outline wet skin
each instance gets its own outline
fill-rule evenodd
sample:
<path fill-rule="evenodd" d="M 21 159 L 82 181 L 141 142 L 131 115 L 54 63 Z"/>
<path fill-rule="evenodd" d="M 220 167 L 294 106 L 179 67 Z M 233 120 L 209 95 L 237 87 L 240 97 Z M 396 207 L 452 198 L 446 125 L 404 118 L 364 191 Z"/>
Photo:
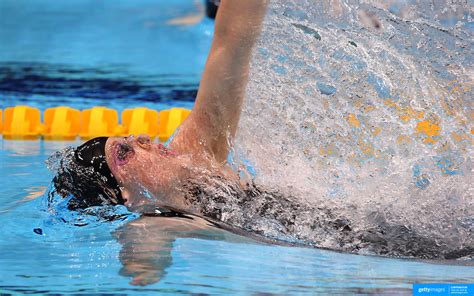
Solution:
<path fill-rule="evenodd" d="M 121 187 L 122 193 L 127 207 L 132 210 L 136 210 L 150 200 L 144 197 L 146 193 L 151 194 L 155 201 L 160 201 L 164 204 L 172 205 L 176 207 L 182 207 L 178 200 L 170 198 L 174 185 L 187 176 L 189 172 L 187 168 L 195 163 L 187 154 L 179 154 L 175 151 L 167 148 L 160 144 L 151 143 L 149 136 L 138 136 L 137 138 L 133 137 L 121 138 L 111 138 L 107 141 L 105 150 L 107 162 L 113 174 Z"/>
<path fill-rule="evenodd" d="M 150 204 L 184 210 L 191 210 L 181 197 L 180 185 L 188 179 L 193 172 L 200 171 L 224 176 L 231 179 L 237 178 L 236 174 L 225 164 L 216 163 L 210 155 L 204 152 L 195 153 L 181 149 L 171 142 L 170 149 L 161 144 L 152 143 L 149 137 L 144 134 L 137 137 L 117 138 L 108 138 L 106 145 L 105 152 L 108 165 L 120 185 L 125 204 L 131 211 L 136 211 L 145 205 Z"/>

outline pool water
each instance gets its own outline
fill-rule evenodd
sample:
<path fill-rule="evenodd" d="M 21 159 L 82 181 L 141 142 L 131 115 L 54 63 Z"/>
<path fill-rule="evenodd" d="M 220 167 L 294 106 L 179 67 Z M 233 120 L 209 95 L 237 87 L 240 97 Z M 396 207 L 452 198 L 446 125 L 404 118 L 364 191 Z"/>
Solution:
<path fill-rule="evenodd" d="M 91 219 L 86 226 L 74 226 L 61 220 L 47 211 L 41 192 L 49 185 L 51 174 L 44 165 L 44 161 L 50 154 L 64 146 L 77 143 L 37 141 L 13 141 L 1 140 L 0 145 L 0 194 L 1 198 L 0 213 L 0 293 L 133 293 L 142 294 L 146 292 L 227 294 L 232 293 L 261 293 L 386 294 L 410 294 L 412 282 L 473 282 L 472 266 L 422 262 L 417 261 L 354 255 L 316 249 L 278 246 L 232 240 L 208 240 L 200 238 L 175 238 L 170 251 L 171 263 L 167 266 L 155 266 L 151 269 L 158 274 L 164 267 L 164 274 L 159 282 L 143 287 L 130 285 L 131 278 L 119 274 L 122 266 L 118 256 L 122 247 L 112 233 L 132 219 L 95 223 Z"/>
<path fill-rule="evenodd" d="M 47 210 L 45 193 L 52 177 L 44 162 L 55 151 L 81 142 L 0 140 L 0 293 L 78 293 L 151 294 L 159 293 L 180 294 L 198 293 L 211 294 L 348 294 L 402 295 L 411 294 L 412 283 L 442 282 L 465 283 L 474 282 L 473 267 L 459 262 L 429 262 L 354 255 L 316 249 L 268 245 L 230 234 L 218 236 L 173 237 L 165 252 L 154 252 L 154 244 L 150 242 L 148 257 L 152 259 L 146 270 L 158 276 L 159 281 L 143 286 L 130 285 L 131 278 L 125 273 L 119 257 L 124 246 L 116 237 L 136 216 L 124 212 L 123 218 L 110 222 L 98 221 L 91 217 L 76 217 L 69 212 L 52 213 Z M 41 109 L 59 105 L 81 108 L 104 105 L 120 110 L 128 107 L 141 106 L 160 109 L 178 106 L 191 108 L 212 36 L 213 22 L 204 18 L 191 25 L 169 25 L 168 20 L 200 13 L 195 1 L 163 1 L 139 0 L 102 1 L 2 0 L 0 6 L 0 108 L 26 103 Z"/>

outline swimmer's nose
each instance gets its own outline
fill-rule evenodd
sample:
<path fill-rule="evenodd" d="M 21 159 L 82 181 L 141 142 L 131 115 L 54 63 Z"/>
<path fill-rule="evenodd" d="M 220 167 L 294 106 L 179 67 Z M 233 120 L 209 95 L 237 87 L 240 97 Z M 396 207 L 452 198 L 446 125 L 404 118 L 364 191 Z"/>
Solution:
<path fill-rule="evenodd" d="M 137 142 L 139 146 L 146 149 L 150 148 L 151 142 L 150 137 L 147 135 L 142 134 L 137 137 Z"/>

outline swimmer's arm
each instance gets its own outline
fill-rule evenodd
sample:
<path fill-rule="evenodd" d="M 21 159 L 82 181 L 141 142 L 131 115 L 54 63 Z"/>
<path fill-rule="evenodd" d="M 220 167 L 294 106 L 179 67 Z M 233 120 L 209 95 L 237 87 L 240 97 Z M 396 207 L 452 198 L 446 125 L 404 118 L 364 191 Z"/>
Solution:
<path fill-rule="evenodd" d="M 141 286 L 152 284 L 160 281 L 166 274 L 166 268 L 170 266 L 172 262 L 171 251 L 176 236 L 169 236 L 166 231 L 161 231 L 163 227 L 166 228 L 166 225 L 157 225 L 158 222 L 162 222 L 162 219 L 143 218 L 143 217 L 129 223 L 115 231 L 114 235 L 117 240 L 122 246 L 119 255 L 120 262 L 123 264 L 119 274 L 132 278 L 129 284 Z"/>
<path fill-rule="evenodd" d="M 228 234 L 212 227 L 204 220 L 196 217 L 189 219 L 182 218 L 150 217 L 143 216 L 138 219 L 130 222 L 114 231 L 114 236 L 122 246 L 119 256 L 122 267 L 120 271 L 120 275 L 131 277 L 131 284 L 142 286 L 158 282 L 166 275 L 166 270 L 172 263 L 172 258 L 171 254 L 174 241 L 178 238 L 188 238 L 221 239 Z"/>
<path fill-rule="evenodd" d="M 229 142 L 235 135 L 242 107 L 247 82 L 252 49 L 259 34 L 266 9 L 267 0 L 222 0 L 216 18 L 215 31 L 211 49 L 201 81 L 194 108 L 187 120 L 182 125 L 174 140 L 177 148 L 188 147 L 197 151 L 203 150 L 212 154 L 217 161 L 222 162 L 226 160 L 229 149 Z"/>

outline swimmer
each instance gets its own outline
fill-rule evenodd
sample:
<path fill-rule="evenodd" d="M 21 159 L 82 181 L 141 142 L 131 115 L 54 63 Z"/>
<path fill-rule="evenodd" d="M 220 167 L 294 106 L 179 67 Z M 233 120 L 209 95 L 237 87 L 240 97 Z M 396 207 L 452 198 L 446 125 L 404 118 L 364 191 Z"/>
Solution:
<path fill-rule="evenodd" d="M 157 272 L 152 272 L 155 277 L 149 274 L 151 257 L 143 255 L 152 252 L 163 254 L 170 251 L 170 243 L 176 235 L 207 235 L 213 237 L 222 237 L 222 232 L 209 235 L 210 228 L 216 226 L 243 234 L 242 230 L 273 240 L 285 241 L 289 243 L 334 249 L 357 253 L 406 257 L 451 259 L 465 256 L 472 253 L 472 249 L 455 250 L 432 239 L 421 236 L 406 226 L 393 225 L 382 219 L 375 219 L 372 228 L 362 228 L 347 219 L 337 207 L 330 204 L 309 205 L 294 197 L 260 188 L 251 181 L 244 183 L 226 162 L 236 132 L 244 98 L 253 46 L 259 34 L 268 1 L 258 0 L 222 0 L 215 23 L 215 31 L 211 49 L 199 88 L 194 108 L 167 146 L 152 143 L 148 136 L 120 138 L 95 138 L 74 149 L 69 150 L 63 159 L 53 182 L 56 193 L 68 199 L 68 209 L 79 210 L 94 206 L 123 204 L 132 211 L 143 213 L 143 217 L 130 223 L 115 234 L 124 247 L 121 258 L 124 265 L 123 273 L 134 278 L 133 284 L 145 284 L 157 281 Z M 155 240 L 154 249 L 150 250 L 151 244 L 137 243 L 137 240 Z M 141 252 L 125 251 L 135 243 L 134 248 Z M 185 222 L 164 218 L 169 216 L 180 218 Z M 163 256 L 160 265 L 170 261 Z"/>
<path fill-rule="evenodd" d="M 202 78 L 193 110 L 177 131 L 168 146 L 152 143 L 147 136 L 120 138 L 97 138 L 85 143 L 69 155 L 74 168 L 68 168 L 53 179 L 59 194 L 63 196 L 73 195 L 69 208 L 74 209 L 103 204 L 124 204 L 131 210 L 138 210 L 149 202 L 151 195 L 154 202 L 180 209 L 185 209 L 189 206 L 176 189 L 197 170 L 206 171 L 232 179 L 238 178 L 226 163 L 231 143 L 235 135 L 242 107 L 248 77 L 252 48 L 259 34 L 268 1 L 244 0 L 246 1 L 222 1 L 219 14 L 216 19 L 214 36 L 211 49 Z"/>
<path fill-rule="evenodd" d="M 242 107 L 248 76 L 252 49 L 258 37 L 268 0 L 225 0 L 220 3 L 219 13 L 216 19 L 212 46 L 200 84 L 194 108 L 167 146 L 152 143 L 148 136 L 120 138 L 95 138 L 74 149 L 69 149 L 64 155 L 53 181 L 55 193 L 67 199 L 69 210 L 82 210 L 95 206 L 123 204 L 133 211 L 142 212 L 143 216 L 117 231 L 115 235 L 123 247 L 120 258 L 124 266 L 121 273 L 133 277 L 132 284 L 143 285 L 158 281 L 166 265 L 170 262 L 169 247 L 177 234 L 183 236 L 228 237 L 231 233 L 216 230 L 215 224 L 194 216 L 191 224 L 185 217 L 180 220 L 163 218 L 171 216 L 181 216 L 181 212 L 205 216 L 186 194 L 190 192 L 184 185 L 189 184 L 189 180 L 199 174 L 212 176 L 235 182 L 239 179 L 226 162 L 231 143 L 235 135 Z M 155 235 L 143 234 L 143 229 L 153 229 Z M 153 258 L 158 253 L 162 254 L 159 259 Z"/>

